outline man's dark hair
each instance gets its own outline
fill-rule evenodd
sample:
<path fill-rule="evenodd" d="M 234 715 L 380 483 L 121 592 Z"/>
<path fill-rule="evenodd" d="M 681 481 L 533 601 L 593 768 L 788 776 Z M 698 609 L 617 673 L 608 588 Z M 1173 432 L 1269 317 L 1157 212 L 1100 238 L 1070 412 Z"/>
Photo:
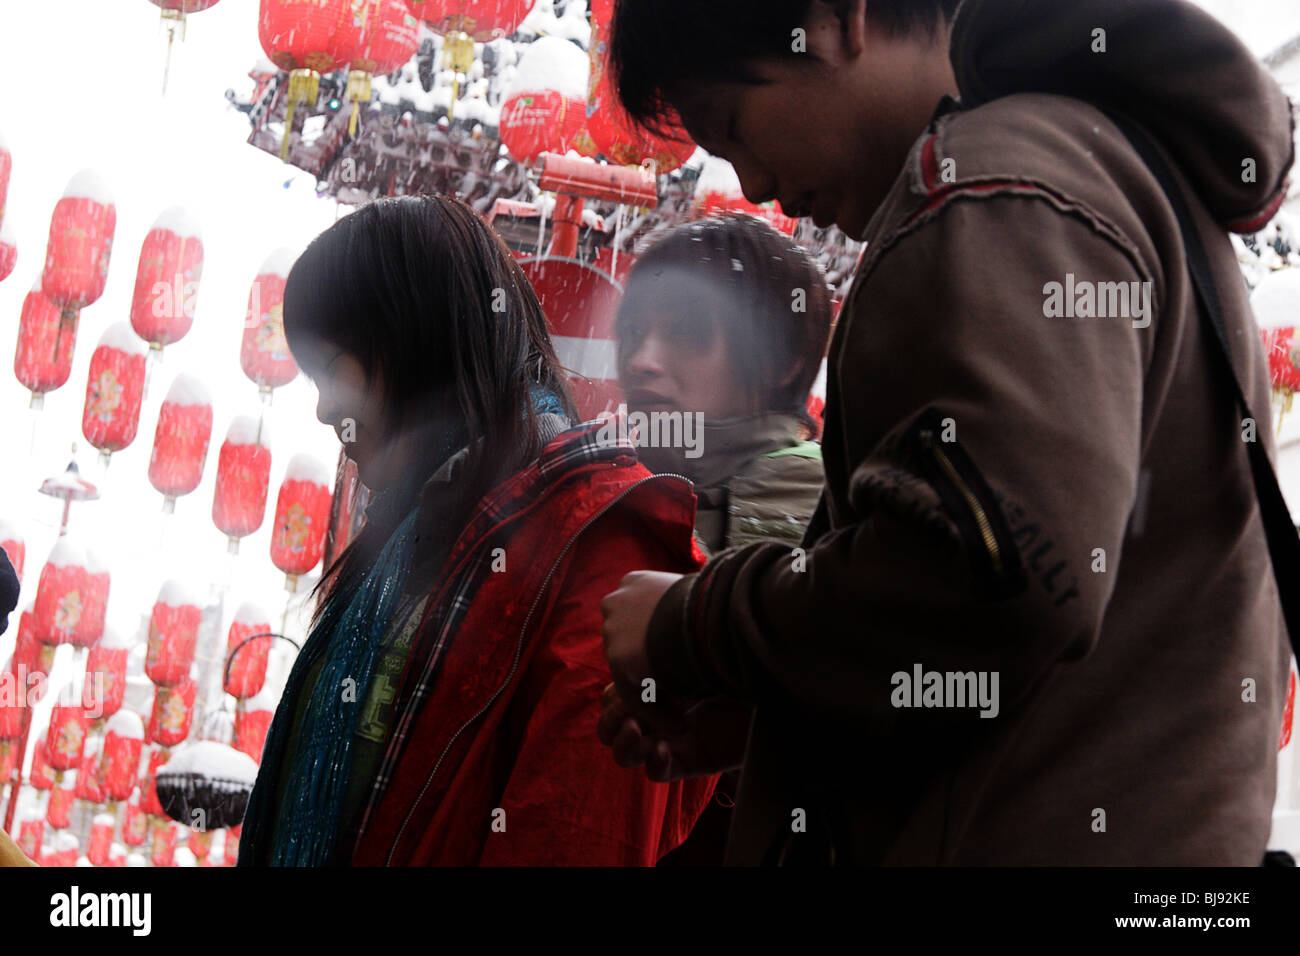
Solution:
<path fill-rule="evenodd" d="M 616 0 L 606 68 L 613 71 L 618 98 L 633 120 L 661 134 L 669 131 L 674 117 L 667 91 L 709 81 L 759 82 L 751 63 L 762 58 L 809 61 L 817 59 L 811 52 L 793 52 L 793 31 L 804 23 L 814 2 L 830 3 L 842 20 L 848 14 L 843 0 Z M 894 36 L 901 36 L 918 30 L 933 33 L 940 23 L 951 18 L 962 0 L 868 0 L 867 17 Z"/>
<path fill-rule="evenodd" d="M 728 214 L 679 225 L 648 248 L 629 273 L 616 324 L 617 352 L 620 372 L 646 333 L 646 322 L 653 313 L 675 315 L 702 337 L 723 333 L 734 379 L 746 389 L 751 405 L 758 411 L 788 412 L 797 416 L 815 432 L 817 425 L 808 415 L 806 403 L 825 354 L 832 320 L 830 291 L 820 267 L 794 241 L 765 222 L 744 214 Z M 710 281 L 719 294 L 702 301 L 694 289 L 674 289 L 671 283 L 656 281 L 667 270 L 681 269 Z"/>

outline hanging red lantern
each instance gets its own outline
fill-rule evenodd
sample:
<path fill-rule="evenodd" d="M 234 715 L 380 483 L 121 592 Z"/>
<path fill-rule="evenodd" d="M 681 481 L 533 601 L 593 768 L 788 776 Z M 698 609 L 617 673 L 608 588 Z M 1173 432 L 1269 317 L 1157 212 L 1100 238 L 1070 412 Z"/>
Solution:
<path fill-rule="evenodd" d="M 85 559 L 86 583 L 85 599 L 80 619 L 70 643 L 80 647 L 93 647 L 102 638 L 105 627 L 106 608 L 110 589 L 110 572 L 107 565 L 102 562 L 93 551 L 87 550 Z"/>
<path fill-rule="evenodd" d="M 37 639 L 43 643 L 53 645 L 75 642 L 88 599 L 89 577 L 86 565 L 86 556 L 80 548 L 64 537 L 57 542 L 41 572 L 34 608 Z"/>
<path fill-rule="evenodd" d="M 73 793 L 76 798 L 92 803 L 103 803 L 105 798 L 100 776 L 100 740 L 96 738 L 89 738 L 85 746 L 82 759 L 78 768 L 76 786 Z"/>
<path fill-rule="evenodd" d="M 30 859 L 35 860 L 40 856 L 40 850 L 44 836 L 44 819 L 29 819 L 21 822 L 20 827 L 20 836 L 18 842 L 19 849 Z"/>
<path fill-rule="evenodd" d="M 312 570 L 323 556 L 325 533 L 328 527 L 332 497 L 329 470 L 311 455 L 299 454 L 291 460 L 279 492 L 270 549 L 272 563 L 287 575 L 287 587 L 295 591 L 297 577 Z"/>
<path fill-rule="evenodd" d="M 73 867 L 77 865 L 80 843 L 77 837 L 70 833 L 60 833 L 55 838 L 51 865 L 59 867 Z"/>
<path fill-rule="evenodd" d="M 586 96 L 588 83 L 589 59 L 576 45 L 559 37 L 544 36 L 525 47 L 513 79 L 504 96 L 499 119 L 500 138 L 515 159 L 530 166 L 541 153 L 549 151 L 564 153 L 572 148 L 586 124 Z"/>
<path fill-rule="evenodd" d="M 262 265 L 251 287 L 240 353 L 241 367 L 248 378 L 258 385 L 264 396 L 269 396 L 272 390 L 292 381 L 298 375 L 298 368 L 288 348 L 283 326 L 283 305 L 285 282 L 298 255 L 287 249 L 280 249 L 270 255 Z"/>
<path fill-rule="evenodd" d="M 51 712 L 48 736 L 48 757 L 50 766 L 56 771 L 70 771 L 80 765 L 84 752 L 89 723 L 78 699 L 77 703 L 56 703 Z"/>
<path fill-rule="evenodd" d="M 17 262 L 17 243 L 16 236 L 10 224 L 0 219 L 0 282 L 12 274 Z"/>
<path fill-rule="evenodd" d="M 136 777 L 140 763 L 144 744 L 145 731 L 140 717 L 130 710 L 120 710 L 107 722 L 100 768 L 100 775 L 106 800 L 128 800 L 136 787 Z"/>
<path fill-rule="evenodd" d="M 274 715 L 274 707 L 259 706 L 260 701 L 255 698 L 246 702 L 247 709 L 236 712 L 234 747 L 260 763 L 261 757 L 269 727 Z"/>
<path fill-rule="evenodd" d="M 157 351 L 183 338 L 193 325 L 196 298 L 203 269 L 204 251 L 199 224 L 182 207 L 172 207 L 161 214 L 146 236 L 141 250 L 130 316 L 131 325 L 137 335 Z"/>
<path fill-rule="evenodd" d="M 80 310 L 98 300 L 103 292 L 107 276 L 116 223 L 116 210 L 112 196 L 103 180 L 94 171 L 84 170 L 73 177 L 53 213 L 41 283 L 45 295 L 61 309 L 60 336 L 75 336 L 77 320 Z"/>
<path fill-rule="evenodd" d="M 113 839 L 116 822 L 113 815 L 106 813 L 100 813 L 93 818 L 87 854 L 87 858 L 96 866 L 110 866 L 109 853 Z"/>
<path fill-rule="evenodd" d="M 177 746 L 187 738 L 191 729 L 197 685 L 193 679 L 187 678 L 174 685 L 161 685 L 157 687 L 147 734 L 149 741 L 167 747 Z"/>
<path fill-rule="evenodd" d="M 529 12 L 535 0 L 406 0 L 406 4 L 416 17 L 423 20 L 436 32 L 441 34 L 466 33 L 474 42 L 487 42 L 513 34 Z"/>
<path fill-rule="evenodd" d="M 261 691 L 265 683 L 269 651 L 273 637 L 268 615 L 255 604 L 245 603 L 239 608 L 229 630 L 224 669 L 224 690 L 240 700 L 255 696 Z M 264 635 L 252 639 L 254 635 Z"/>
<path fill-rule="evenodd" d="M 1281 269 L 1263 277 L 1251 296 L 1251 305 L 1263 338 L 1274 399 L 1280 407 L 1278 422 L 1279 434 L 1284 416 L 1290 412 L 1296 391 L 1300 391 L 1300 338 L 1296 334 L 1296 329 L 1300 324 L 1300 269 Z"/>
<path fill-rule="evenodd" d="M 212 430 L 213 411 L 208 391 L 196 378 L 182 372 L 174 381 L 160 410 L 149 468 L 149 479 L 154 488 L 164 495 L 164 513 L 170 513 L 174 510 L 176 497 L 191 493 L 200 483 Z"/>
<path fill-rule="evenodd" d="M 157 816 L 165 815 L 157 796 L 156 787 L 156 770 L 170 758 L 170 753 L 164 748 L 153 746 L 150 751 L 146 772 L 142 783 L 140 805 L 143 812 L 148 815 Z"/>
<path fill-rule="evenodd" d="M 177 836 L 177 826 L 170 821 L 166 821 L 154 826 L 152 833 L 150 862 L 156 867 L 169 867 L 174 866 Z"/>
<path fill-rule="evenodd" d="M 64 829 L 70 826 L 69 812 L 75 797 L 74 792 L 76 784 L 76 771 L 70 771 L 64 775 L 63 781 L 51 789 L 46 814 L 46 820 L 54 829 Z"/>
<path fill-rule="evenodd" d="M 156 684 L 164 686 L 179 684 L 187 679 L 194 659 L 198 631 L 202 615 L 199 599 L 177 581 L 168 581 L 161 589 L 151 613 L 145 669 L 147 676 Z"/>
<path fill-rule="evenodd" d="M 15 526 L 4 519 L 0 518 L 0 550 L 4 551 L 21 583 L 25 559 L 25 542 L 21 534 Z"/>
<path fill-rule="evenodd" d="M 43 292 L 39 278 L 25 299 L 22 308 L 14 364 L 15 377 L 32 392 L 31 407 L 37 409 L 43 407 L 44 393 L 60 388 L 70 377 L 76 336 L 61 334 L 60 309 Z"/>
<path fill-rule="evenodd" d="M 591 10 L 592 30 L 589 52 L 591 66 L 588 92 L 586 136 L 579 134 L 577 149 L 592 155 L 599 152 L 618 165 L 635 165 L 645 167 L 654 175 L 670 172 L 683 164 L 697 148 L 674 114 L 670 114 L 667 125 L 673 137 L 655 135 L 632 121 L 617 99 L 611 76 L 605 69 L 613 10 L 613 0 L 592 0 Z"/>
<path fill-rule="evenodd" d="M 148 834 L 149 817 L 141 807 L 139 790 L 137 788 L 126 805 L 122 830 L 122 842 L 128 846 L 139 846 L 143 844 Z"/>
<path fill-rule="evenodd" d="M 54 786 L 56 772 L 49 762 L 49 755 L 47 743 L 47 735 L 43 730 L 38 737 L 33 752 L 33 758 L 28 779 L 29 783 L 38 790 L 49 790 Z"/>
<path fill-rule="evenodd" d="M 349 124 L 349 135 L 356 135 L 360 105 L 372 99 L 371 80 L 373 75 L 384 75 L 393 73 L 410 60 L 417 50 L 419 42 L 419 25 L 402 0 L 350 0 L 344 7 L 341 27 L 336 36 L 333 52 L 336 63 L 350 65 L 347 98 L 353 104 Z"/>
<path fill-rule="evenodd" d="M 0 747 L 19 740 L 23 734 L 28 713 L 28 702 L 24 687 L 18 683 L 11 670 L 0 676 Z M 8 779 L 0 773 L 0 786 Z"/>
<path fill-rule="evenodd" d="M 340 65 L 334 54 L 336 38 L 350 5 L 350 0 L 314 0 L 310 4 L 295 0 L 260 0 L 259 39 L 267 56 L 277 67 L 290 73 L 281 160 L 287 160 L 295 110 L 300 104 L 315 105 L 318 93 L 320 74 L 336 69 Z"/>
<path fill-rule="evenodd" d="M 0 224 L 4 224 L 8 191 L 12 170 L 12 153 L 2 135 L 0 135 Z"/>
<path fill-rule="evenodd" d="M 263 522 L 269 489 L 271 458 L 270 441 L 264 425 L 258 420 L 248 416 L 239 416 L 232 421 L 219 453 L 212 517 L 215 526 L 229 537 L 229 553 L 238 553 L 239 539 L 256 531 Z"/>
<path fill-rule="evenodd" d="M 137 434 L 146 376 L 146 348 L 125 321 L 108 327 L 91 357 L 82 422 L 82 432 L 91 445 L 99 450 L 102 464 L 107 465 L 111 454 L 130 446 Z"/>
<path fill-rule="evenodd" d="M 126 682 L 126 671 L 129 648 L 111 633 L 100 643 L 90 648 L 87 656 L 85 680 L 83 684 L 83 706 L 88 714 L 98 714 L 100 719 L 107 719 L 117 714 L 123 704 Z"/>
<path fill-rule="evenodd" d="M 212 831 L 195 829 L 191 828 L 186 841 L 186 846 L 194 855 L 201 866 L 211 853 Z"/>
<path fill-rule="evenodd" d="M 0 785 L 13 779 L 13 775 L 18 767 L 20 754 L 20 741 L 0 738 Z M 0 704 L 0 709 L 5 705 Z"/>
<path fill-rule="evenodd" d="M 225 861 L 225 865 L 232 866 L 236 863 L 238 856 L 240 838 L 242 831 L 242 825 L 230 828 L 226 831 L 226 835 L 223 847 L 223 854 Z"/>
<path fill-rule="evenodd" d="M 56 645 L 43 643 L 38 638 L 38 629 L 34 609 L 30 606 L 21 613 L 15 648 L 10 664 L 12 671 L 19 680 L 19 686 L 26 687 L 28 703 L 33 706 L 42 699 L 48 687 L 48 677 L 53 664 Z"/>

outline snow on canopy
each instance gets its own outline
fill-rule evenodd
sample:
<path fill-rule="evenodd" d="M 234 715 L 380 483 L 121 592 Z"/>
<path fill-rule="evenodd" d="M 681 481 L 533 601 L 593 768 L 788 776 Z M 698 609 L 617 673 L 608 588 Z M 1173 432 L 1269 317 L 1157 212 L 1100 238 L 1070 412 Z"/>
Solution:
<path fill-rule="evenodd" d="M 163 211 L 154 222 L 152 230 L 170 232 L 181 238 L 201 239 L 201 227 L 196 217 L 182 206 L 176 205 Z"/>
<path fill-rule="evenodd" d="M 259 436 L 259 420 L 251 416 L 239 415 L 232 420 L 227 431 L 226 441 L 233 445 L 251 445 L 258 444 L 267 448 L 271 447 L 268 429 L 264 423 L 260 427 L 260 440 Z"/>
<path fill-rule="evenodd" d="M 55 567 L 76 566 L 85 566 L 86 556 L 83 549 L 65 536 L 58 541 L 53 548 L 47 560 L 48 564 Z"/>
<path fill-rule="evenodd" d="M 188 373 L 179 373 L 167 393 L 165 401 L 172 404 L 184 406 L 201 405 L 211 405 L 211 398 L 207 387 L 196 377 Z"/>
<path fill-rule="evenodd" d="M 55 837 L 54 844 L 56 851 L 61 851 L 74 850 L 80 848 L 80 842 L 75 835 L 66 831 L 62 831 Z M 70 770 L 65 776 L 65 781 L 67 776 L 71 774 Z"/>
<path fill-rule="evenodd" d="M 590 42 L 591 29 L 587 14 L 587 5 L 579 0 L 571 0 L 565 8 L 563 16 L 557 17 L 554 10 L 554 0 L 539 0 L 515 31 L 520 37 L 558 38 L 579 43 L 585 50 Z"/>
<path fill-rule="evenodd" d="M 109 565 L 91 549 L 87 548 L 85 553 L 86 557 L 85 569 L 92 574 L 99 574 L 107 572 L 111 570 Z"/>
<path fill-rule="evenodd" d="M 271 253 L 263 263 L 259 271 L 258 275 L 274 275 L 286 278 L 298 257 L 298 253 L 288 248 L 279 248 Z"/>
<path fill-rule="evenodd" d="M 696 188 L 696 196 L 702 196 L 710 192 L 728 195 L 744 195 L 737 173 L 731 163 L 721 158 L 706 154 L 700 172 Z"/>
<path fill-rule="evenodd" d="M 1285 328 L 1300 325 L 1300 268 L 1289 268 L 1270 273 L 1262 278 L 1251 297 L 1251 304 L 1258 324 L 1261 329 Z"/>
<path fill-rule="evenodd" d="M 330 470 L 314 456 L 307 453 L 299 453 L 292 458 L 285 473 L 285 480 L 304 481 L 329 487 L 331 480 Z"/>
<path fill-rule="evenodd" d="M 568 40 L 552 36 L 543 36 L 526 47 L 507 89 L 506 97 L 523 93 L 554 90 L 565 96 L 586 103 L 590 65 L 589 56 Z"/>
<path fill-rule="evenodd" d="M 201 600 L 196 591 L 177 579 L 172 579 L 165 582 L 159 592 L 156 603 L 177 607 L 189 605 L 196 606 L 201 606 Z"/>
<path fill-rule="evenodd" d="M 240 605 L 234 617 L 233 622 L 245 625 L 269 625 L 270 617 L 259 605 L 253 602 L 246 601 Z"/>
<path fill-rule="evenodd" d="M 98 343 L 98 347 L 106 347 L 119 350 L 129 355 L 144 355 L 147 351 L 146 345 L 134 332 L 129 322 L 120 321 L 110 325 L 101 336 Z"/>
<path fill-rule="evenodd" d="M 137 714 L 127 709 L 120 709 L 105 723 L 105 734 L 115 733 L 120 737 L 130 739 L 144 739 L 145 733 L 142 718 Z"/>
<path fill-rule="evenodd" d="M 23 540 L 18 527 L 7 519 L 0 518 L 0 541 L 11 540 Z"/>
<path fill-rule="evenodd" d="M 258 770 L 257 763 L 248 755 L 225 744 L 209 740 L 202 740 L 183 745 L 175 751 L 169 760 L 158 768 L 157 775 L 195 774 L 218 781 L 227 781 L 237 785 L 253 786 Z"/>
<path fill-rule="evenodd" d="M 87 199 L 105 206 L 113 205 L 114 201 L 113 193 L 102 176 L 93 170 L 85 169 L 73 176 L 64 192 L 64 198 L 76 198 Z"/>

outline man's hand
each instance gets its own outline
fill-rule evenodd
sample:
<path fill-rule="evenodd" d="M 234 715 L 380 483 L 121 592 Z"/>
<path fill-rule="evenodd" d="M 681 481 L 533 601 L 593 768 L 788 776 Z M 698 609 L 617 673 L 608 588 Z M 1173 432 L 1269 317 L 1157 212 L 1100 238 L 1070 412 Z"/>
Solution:
<path fill-rule="evenodd" d="M 612 683 L 605 688 L 597 734 L 602 743 L 612 748 L 616 764 L 626 768 L 645 767 L 647 778 L 657 782 L 666 782 L 718 773 L 738 767 L 743 760 L 753 708 L 741 702 L 721 697 L 700 702 L 686 711 L 681 728 L 661 732 L 636 719 Z"/>
<path fill-rule="evenodd" d="M 604 619 L 602 630 L 607 658 L 615 687 L 634 715 L 660 723 L 673 722 L 667 711 L 675 710 L 680 717 L 680 708 L 672 708 L 660 688 L 655 688 L 654 703 L 644 702 L 642 696 L 647 678 L 653 679 L 647 648 L 647 633 L 650 620 L 660 598 L 682 575 L 664 572 L 636 571 L 624 576 L 616 590 L 606 595 L 601 606 Z"/>

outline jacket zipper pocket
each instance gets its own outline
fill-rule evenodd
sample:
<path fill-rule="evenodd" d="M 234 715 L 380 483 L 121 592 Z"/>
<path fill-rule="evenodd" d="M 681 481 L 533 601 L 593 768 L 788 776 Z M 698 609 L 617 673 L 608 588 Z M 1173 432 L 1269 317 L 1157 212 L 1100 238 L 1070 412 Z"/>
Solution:
<path fill-rule="evenodd" d="M 970 457 L 958 442 L 938 439 L 945 418 L 938 410 L 930 409 L 923 413 L 914 428 L 926 480 L 934 487 L 950 516 L 954 519 L 968 546 L 977 580 L 983 583 L 991 600 L 999 600 L 1018 594 L 1028 585 L 1022 557 L 994 493 Z"/>

